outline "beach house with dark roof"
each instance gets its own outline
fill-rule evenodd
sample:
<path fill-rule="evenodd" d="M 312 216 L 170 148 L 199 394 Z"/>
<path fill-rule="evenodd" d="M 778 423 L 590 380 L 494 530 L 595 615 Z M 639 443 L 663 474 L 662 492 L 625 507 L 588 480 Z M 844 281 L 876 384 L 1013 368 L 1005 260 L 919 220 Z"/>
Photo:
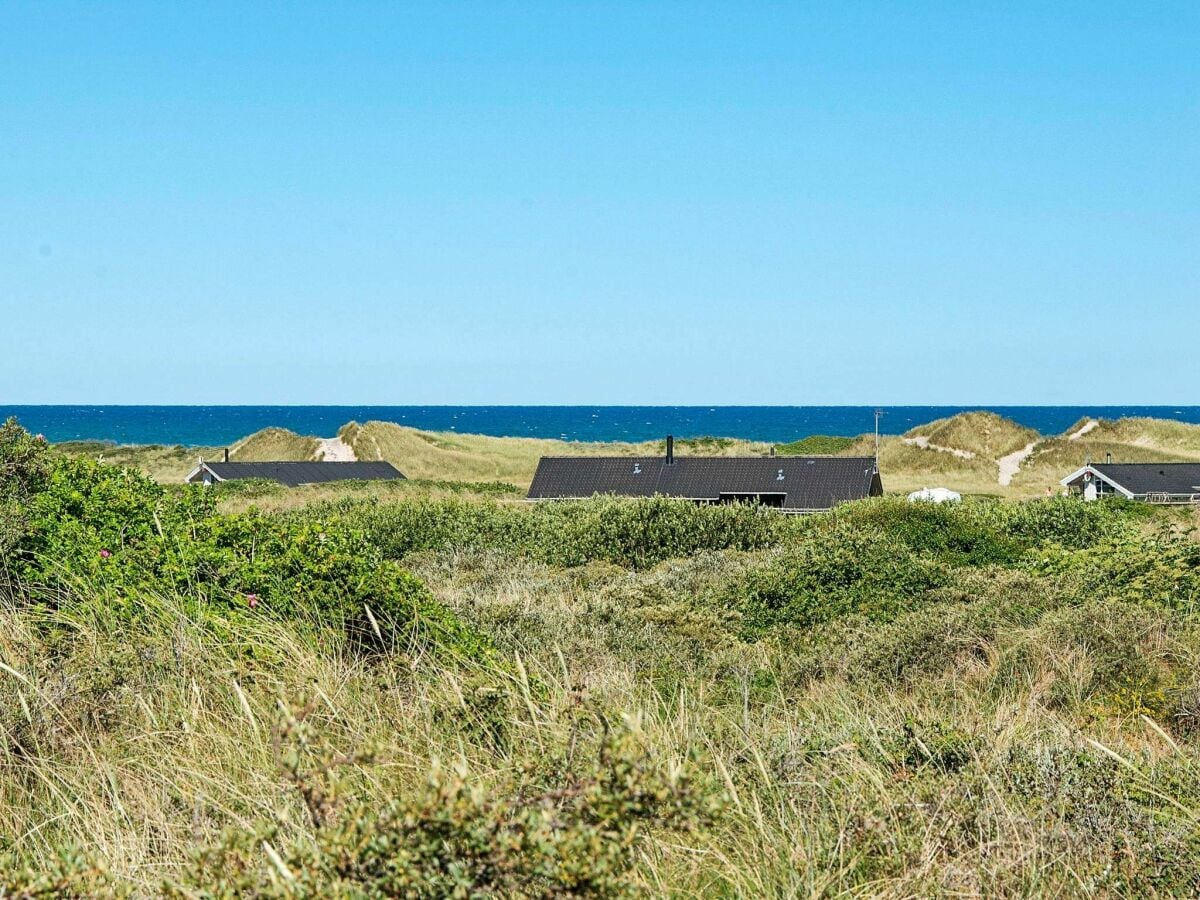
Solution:
<path fill-rule="evenodd" d="M 882 482 L 873 457 L 676 457 L 670 436 L 664 457 L 543 457 L 539 462 L 527 498 L 536 501 L 579 499 L 601 494 L 637 497 L 663 496 L 687 499 L 700 503 L 756 502 L 791 514 L 827 510 L 840 503 L 882 494 Z"/>
<path fill-rule="evenodd" d="M 387 461 L 315 461 L 215 462 L 201 461 L 186 478 L 187 483 L 209 485 L 222 482 L 246 479 L 267 479 L 290 487 L 347 480 L 362 480 L 369 481 L 402 479 L 406 477 Z"/>
<path fill-rule="evenodd" d="M 1080 494 L 1088 501 L 1107 496 L 1114 496 L 1151 503 L 1180 504 L 1200 504 L 1200 462 L 1106 463 L 1088 463 L 1059 482 L 1071 491 Z"/>

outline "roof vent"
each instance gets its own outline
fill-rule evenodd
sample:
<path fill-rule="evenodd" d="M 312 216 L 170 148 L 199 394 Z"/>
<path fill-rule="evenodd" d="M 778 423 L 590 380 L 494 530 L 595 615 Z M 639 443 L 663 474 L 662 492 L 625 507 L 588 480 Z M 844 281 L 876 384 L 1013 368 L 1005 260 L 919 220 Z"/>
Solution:
<path fill-rule="evenodd" d="M 641 471 L 640 463 L 635 462 L 633 470 L 633 474 L 637 475 L 642 473 L 642 469 Z"/>
<path fill-rule="evenodd" d="M 229 461 L 229 450 L 227 446 L 223 452 L 223 461 L 228 464 Z"/>
<path fill-rule="evenodd" d="M 674 440 L 672 435 L 668 435 L 666 439 L 666 465 L 674 465 Z"/>
<path fill-rule="evenodd" d="M 780 468 L 777 473 L 776 480 L 780 481 L 785 479 L 784 469 Z"/>
<path fill-rule="evenodd" d="M 1110 452 L 1106 453 L 1106 464 L 1111 464 L 1112 462 L 1112 454 L 1113 453 Z"/>

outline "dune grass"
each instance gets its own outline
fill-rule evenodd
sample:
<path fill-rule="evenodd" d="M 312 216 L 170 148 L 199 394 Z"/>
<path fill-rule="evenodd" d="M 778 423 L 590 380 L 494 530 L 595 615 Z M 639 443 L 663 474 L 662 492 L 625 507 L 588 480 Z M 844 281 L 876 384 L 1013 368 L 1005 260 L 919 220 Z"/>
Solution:
<path fill-rule="evenodd" d="M 213 509 L 216 491 L 160 486 L 114 467 L 61 458 L 13 425 L 0 429 L 0 741 L 0 896 L 342 897 L 1197 896 L 1200 886 L 1200 563 L 1194 511 L 1064 498 L 1013 504 L 979 500 L 940 506 L 874 498 L 811 517 L 783 517 L 753 506 L 704 506 L 659 498 L 526 506 L 464 496 L 345 499 L 272 513 L 228 514 Z"/>
<path fill-rule="evenodd" d="M 90 441 L 70 441 L 54 445 L 57 452 L 70 456 L 102 460 L 111 464 L 135 468 L 162 483 L 181 483 L 188 473 L 193 470 L 201 458 L 208 459 L 219 458 L 221 448 L 211 447 L 188 447 L 180 445 L 118 445 L 110 442 Z"/>
<path fill-rule="evenodd" d="M 1200 425 L 1150 418 L 1125 418 L 1118 420 L 1100 420 L 1099 426 L 1079 439 L 1078 443 L 1110 443 L 1155 450 L 1182 459 L 1200 459 Z"/>
<path fill-rule="evenodd" d="M 982 411 L 964 413 L 929 423 L 910 430 L 905 437 L 924 436 L 934 445 L 965 451 L 985 459 L 994 460 L 1023 448 L 1041 436 L 1035 431 L 994 413 Z"/>
<path fill-rule="evenodd" d="M 1099 462 L 1110 452 L 1115 461 L 1159 461 L 1200 459 L 1200 426 L 1148 419 L 1107 420 L 1075 442 L 1062 437 L 1040 438 L 1035 432 L 990 413 L 968 413 L 913 428 L 907 436 L 922 435 L 938 446 L 957 448 L 975 455 L 970 459 L 931 449 L 922 449 L 894 436 L 883 436 L 879 458 L 886 492 L 906 493 L 926 487 L 943 486 L 965 493 L 1014 498 L 1041 496 L 1061 490 L 1058 480 L 1090 458 Z M 400 487 L 309 487 L 263 495 L 263 503 L 276 510 L 332 499 L 343 492 L 359 497 L 365 491 L 383 497 L 431 493 L 437 496 L 463 493 L 465 483 L 507 483 L 522 492 L 528 487 L 539 458 L 544 455 L 662 455 L 666 441 L 596 443 L 427 432 L 385 422 L 348 423 L 338 432 L 362 460 L 387 459 L 411 479 Z M 162 482 L 179 482 L 200 457 L 219 458 L 220 448 L 126 447 L 89 441 L 58 445 L 62 453 L 101 457 L 120 464 L 135 466 Z M 318 439 L 271 427 L 233 445 L 233 460 L 309 460 L 318 453 Z M 775 448 L 781 454 L 875 455 L 873 435 L 854 438 L 815 436 Z M 772 449 L 768 443 L 709 437 L 675 440 L 678 455 L 767 455 Z M 1008 487 L 999 486 L 996 459 L 1034 442 L 1036 448 Z M 244 494 L 227 502 L 240 509 L 250 502 Z M 474 493 L 491 494 L 493 488 L 485 487 Z M 1089 421 L 1085 417 L 1068 434 Z"/>
<path fill-rule="evenodd" d="M 123 445 L 99 441 L 70 441 L 54 445 L 57 452 L 70 456 L 98 459 L 112 464 L 136 468 L 160 483 L 181 483 L 202 459 L 213 461 L 222 459 L 225 447 L 168 445 Z M 315 458 L 319 440 L 312 437 L 304 437 L 282 428 L 267 428 L 246 437 L 230 446 L 230 458 L 234 461 L 270 461 L 277 460 L 302 461 Z"/>
<path fill-rule="evenodd" d="M 999 486 L 996 462 L 980 457 L 968 459 L 930 449 L 924 449 L 904 442 L 901 438 L 890 436 L 882 440 L 880 452 L 880 469 L 885 492 L 903 494 L 929 487 L 942 486 L 967 494 L 977 494 L 1010 497 L 1017 496 L 1016 490 Z"/>
<path fill-rule="evenodd" d="M 1193 895 L 1200 887 L 1200 703 L 1200 637 L 1193 614 L 1157 602 L 1141 588 L 1087 575 L 1099 559 L 1122 553 L 1139 568 L 1137 543 L 1156 529 L 1124 507 L 1057 503 L 1014 508 L 977 504 L 942 510 L 875 501 L 804 521 L 777 546 L 755 551 L 709 550 L 634 569 L 606 561 L 559 567 L 499 547 L 450 545 L 406 554 L 404 562 L 439 599 L 495 642 L 495 660 L 469 664 L 392 645 L 367 658 L 349 651 L 335 632 L 261 615 L 223 615 L 197 594 L 141 592 L 123 599 L 81 588 L 55 605 L 35 604 L 19 593 L 0 601 L 0 830 L 0 884 L 19 897 L 42 879 L 79 895 L 323 897 L 385 895 L 613 896 L 988 896 Z M 747 587 L 781 576 L 787 589 L 806 591 L 813 576 L 851 603 L 813 625 L 784 617 L 747 637 L 741 620 Z M 897 605 L 855 560 L 882 541 L 893 558 L 930 576 Z M 1055 565 L 1026 565 L 1012 539 L 1070 538 L 1081 549 L 1048 551 Z"/>
<path fill-rule="evenodd" d="M 234 444 L 230 449 L 230 461 L 248 462 L 255 461 L 303 461 L 316 459 L 320 441 L 314 437 L 300 435 L 284 428 L 270 427 L 254 433 Z"/>
<path fill-rule="evenodd" d="M 855 437 L 820 435 L 812 435 L 803 439 L 776 446 L 776 454 L 787 456 L 825 455 L 845 455 L 860 444 L 860 439 Z"/>
<path fill-rule="evenodd" d="M 273 482 L 254 480 L 228 482 L 214 487 L 219 507 L 223 512 L 241 512 L 254 508 L 269 512 L 277 512 L 342 501 L 361 501 L 384 502 L 416 498 L 436 500 L 450 498 L 517 500 L 525 496 L 520 488 L 507 482 L 484 482 L 407 479 L 376 481 L 345 481 L 289 487 Z"/>
<path fill-rule="evenodd" d="M 637 443 L 570 442 L 546 439 L 498 437 L 447 432 L 427 432 L 387 422 L 369 422 L 362 425 L 351 423 L 342 429 L 341 436 L 353 447 L 358 458 L 366 460 L 384 459 L 396 465 L 407 477 L 422 480 L 475 481 L 502 481 L 527 489 L 541 456 L 590 455 L 650 456 L 665 453 L 665 440 Z M 676 440 L 676 452 L 712 455 L 767 454 L 770 445 L 733 439 L 698 438 Z"/>

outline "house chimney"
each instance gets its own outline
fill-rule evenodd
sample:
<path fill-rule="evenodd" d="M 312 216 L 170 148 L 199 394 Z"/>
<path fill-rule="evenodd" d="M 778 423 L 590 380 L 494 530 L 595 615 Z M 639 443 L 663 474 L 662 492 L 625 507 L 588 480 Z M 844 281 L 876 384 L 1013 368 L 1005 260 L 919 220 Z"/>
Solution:
<path fill-rule="evenodd" d="M 674 440 L 672 435 L 668 435 L 666 439 L 666 465 L 673 465 L 674 461 Z"/>
<path fill-rule="evenodd" d="M 227 463 L 229 462 L 229 450 L 227 446 L 223 452 L 223 461 Z"/>
<path fill-rule="evenodd" d="M 1111 465 L 1112 461 L 1112 454 L 1113 453 L 1110 452 L 1106 453 L 1106 463 Z"/>

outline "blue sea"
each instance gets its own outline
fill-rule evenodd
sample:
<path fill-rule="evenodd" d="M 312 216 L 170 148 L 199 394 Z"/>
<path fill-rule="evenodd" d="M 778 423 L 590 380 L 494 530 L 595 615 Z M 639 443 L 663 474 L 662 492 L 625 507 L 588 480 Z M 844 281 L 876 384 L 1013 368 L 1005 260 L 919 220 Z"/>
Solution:
<path fill-rule="evenodd" d="M 280 426 L 302 434 L 330 437 L 347 421 L 386 420 L 426 430 L 591 441 L 638 441 L 661 438 L 669 433 L 681 437 L 713 436 L 736 437 L 781 443 L 817 434 L 854 436 L 874 430 L 873 406 L 841 406 L 747 407 L 530 406 L 0 406 L 0 419 L 15 416 L 22 425 L 54 442 L 83 439 L 133 444 L 225 445 L 266 426 Z M 919 424 L 967 410 L 986 408 L 1046 434 L 1060 433 L 1085 416 L 1109 418 L 1148 416 L 1200 424 L 1200 407 L 1148 406 L 905 406 L 884 408 L 881 431 L 900 434 Z"/>

